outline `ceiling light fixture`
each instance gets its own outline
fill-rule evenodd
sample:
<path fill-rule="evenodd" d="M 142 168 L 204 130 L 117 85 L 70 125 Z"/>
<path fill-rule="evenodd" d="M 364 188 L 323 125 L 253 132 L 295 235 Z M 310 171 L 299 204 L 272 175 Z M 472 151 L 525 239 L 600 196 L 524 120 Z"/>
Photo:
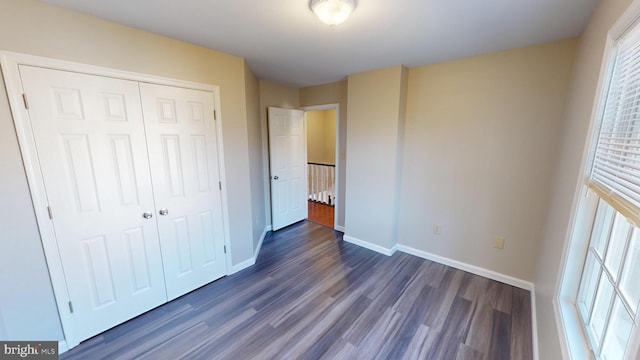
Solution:
<path fill-rule="evenodd" d="M 311 0 L 310 5 L 311 10 L 315 13 L 322 22 L 331 26 L 335 26 L 344 22 L 354 10 L 356 5 L 355 0 Z"/>

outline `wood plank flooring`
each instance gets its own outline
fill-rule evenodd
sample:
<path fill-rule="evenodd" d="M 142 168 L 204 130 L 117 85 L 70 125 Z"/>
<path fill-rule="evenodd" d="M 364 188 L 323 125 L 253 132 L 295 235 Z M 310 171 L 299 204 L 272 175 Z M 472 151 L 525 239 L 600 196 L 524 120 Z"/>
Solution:
<path fill-rule="evenodd" d="M 530 303 L 530 295 L 527 291 L 402 253 L 388 257 L 342 241 L 342 234 L 307 220 L 274 233 L 267 234 L 256 265 L 241 272 L 221 279 L 88 340 L 60 357 L 64 359 L 402 359 L 532 359 Z"/>
<path fill-rule="evenodd" d="M 308 201 L 308 220 L 319 224 L 334 228 L 334 207 L 326 204 L 319 203 L 312 201 Z"/>

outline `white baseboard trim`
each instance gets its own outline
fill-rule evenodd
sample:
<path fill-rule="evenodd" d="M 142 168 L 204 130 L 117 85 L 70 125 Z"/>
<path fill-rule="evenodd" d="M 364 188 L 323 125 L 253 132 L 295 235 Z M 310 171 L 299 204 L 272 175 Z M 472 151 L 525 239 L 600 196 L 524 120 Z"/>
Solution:
<path fill-rule="evenodd" d="M 260 239 L 253 254 L 254 264 L 257 259 L 267 233 L 270 231 L 271 231 L 271 225 L 267 225 L 263 231 L 261 235 Z"/>
<path fill-rule="evenodd" d="M 66 340 L 60 340 L 62 341 L 58 341 L 58 353 L 61 354 L 66 352 L 69 350 L 68 346 L 66 342 Z"/>
<path fill-rule="evenodd" d="M 243 270 L 255 264 L 255 260 L 253 257 L 234 265 L 232 265 L 231 269 L 231 273 L 228 275 L 231 275 Z"/>
<path fill-rule="evenodd" d="M 341 226 L 337 225 L 333 228 L 336 230 L 344 233 L 345 231 L 345 230 L 344 226 Z"/>
<path fill-rule="evenodd" d="M 345 234 L 343 237 L 343 240 L 350 243 L 380 253 L 384 255 L 389 256 L 393 255 L 397 250 L 395 246 L 390 249 L 358 239 L 351 236 Z"/>
<path fill-rule="evenodd" d="M 234 274 L 249 267 L 254 265 L 256 262 L 264 240 L 268 232 L 271 231 L 272 225 L 267 225 L 263 231 L 260 238 L 253 255 L 251 258 L 232 266 L 230 275 Z"/>
<path fill-rule="evenodd" d="M 534 285 L 530 282 L 507 275 L 473 265 L 430 253 L 403 245 L 397 245 L 397 250 L 405 253 L 423 258 L 432 261 L 445 265 L 477 275 L 508 284 L 520 288 L 533 292 Z"/>

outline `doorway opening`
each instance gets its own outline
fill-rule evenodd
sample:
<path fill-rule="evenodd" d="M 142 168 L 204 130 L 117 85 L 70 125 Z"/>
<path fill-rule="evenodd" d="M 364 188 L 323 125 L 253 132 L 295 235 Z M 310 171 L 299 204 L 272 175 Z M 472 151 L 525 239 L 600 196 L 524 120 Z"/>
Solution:
<path fill-rule="evenodd" d="M 330 227 L 335 229 L 336 217 L 337 189 L 337 153 L 337 105 L 327 105 L 305 108 L 305 116 L 307 144 L 307 173 L 308 181 L 307 192 L 308 220 Z"/>
<path fill-rule="evenodd" d="M 345 153 L 341 146 L 341 134 L 340 103 L 305 107 L 298 109 L 268 107 L 268 143 L 269 165 L 270 199 L 272 231 L 276 231 L 302 220 L 309 219 L 323 224 L 339 231 L 344 231 L 344 227 L 338 224 L 344 218 L 343 187 L 344 165 Z M 311 129 L 307 131 L 309 117 L 314 117 L 314 111 L 328 111 L 319 113 L 322 120 L 321 124 L 315 124 L 311 119 Z M 315 220 L 314 214 L 318 214 L 325 218 L 321 221 Z M 313 215 L 309 218 L 309 210 Z M 309 141 L 313 144 L 306 146 Z M 310 150 L 311 156 L 307 157 Z"/>

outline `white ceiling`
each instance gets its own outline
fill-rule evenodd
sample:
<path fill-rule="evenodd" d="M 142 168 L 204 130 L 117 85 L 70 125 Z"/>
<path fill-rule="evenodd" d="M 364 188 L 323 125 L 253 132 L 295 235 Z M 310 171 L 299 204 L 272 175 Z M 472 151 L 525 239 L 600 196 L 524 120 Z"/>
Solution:
<path fill-rule="evenodd" d="M 53 4 L 246 58 L 247 62 L 258 78 L 295 86 L 310 86 L 344 79 L 347 75 L 392 65 L 403 64 L 410 67 L 579 36 L 599 0 L 359 0 L 355 11 L 345 23 L 336 27 L 329 27 L 320 22 L 310 10 L 308 0 L 111 0 L 107 1 L 67 0 L 43 0 Z"/>

